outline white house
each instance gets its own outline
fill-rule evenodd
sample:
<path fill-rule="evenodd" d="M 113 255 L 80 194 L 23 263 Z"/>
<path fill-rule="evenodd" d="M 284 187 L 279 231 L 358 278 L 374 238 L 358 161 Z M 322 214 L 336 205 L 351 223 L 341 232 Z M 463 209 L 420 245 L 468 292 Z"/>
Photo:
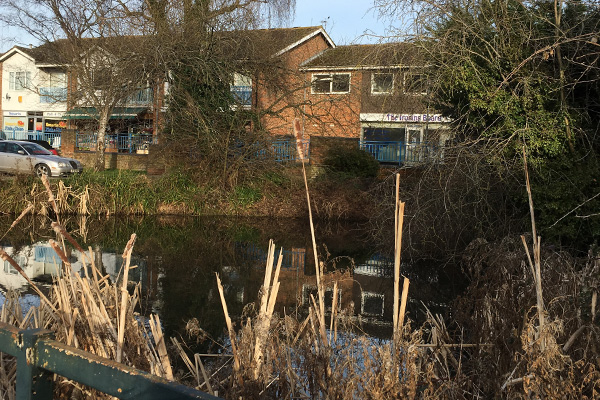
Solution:
<path fill-rule="evenodd" d="M 64 67 L 52 61 L 42 46 L 35 48 L 28 48 L 16 46 L 0 56 L 2 82 L 1 99 L 1 118 L 0 125 L 6 137 L 19 139 L 40 137 L 42 131 L 48 135 L 60 133 L 62 129 L 66 127 L 66 121 L 62 118 L 67 110 L 67 76 Z M 44 137 L 47 141 L 53 137 Z"/>

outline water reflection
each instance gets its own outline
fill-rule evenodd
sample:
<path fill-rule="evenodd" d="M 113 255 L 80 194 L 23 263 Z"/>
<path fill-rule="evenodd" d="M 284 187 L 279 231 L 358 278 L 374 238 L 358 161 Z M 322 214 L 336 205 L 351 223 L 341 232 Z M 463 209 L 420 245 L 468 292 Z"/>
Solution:
<path fill-rule="evenodd" d="M 316 293 L 315 269 L 309 228 L 302 220 L 238 220 L 218 218 L 114 218 L 89 220 L 74 218 L 63 222 L 85 250 L 89 248 L 97 266 L 113 279 L 117 279 L 123 264 L 122 251 L 132 232 L 138 235 L 131 264 L 138 266 L 129 273 L 129 280 L 141 284 L 144 295 L 143 312 L 159 312 L 167 334 L 184 334 L 185 322 L 196 317 L 205 331 L 216 338 L 223 333 L 224 320 L 216 285 L 215 272 L 221 276 L 230 313 L 235 316 L 243 315 L 244 306 L 255 301 L 263 280 L 269 238 L 273 239 L 282 253 L 281 285 L 276 310 L 280 313 L 302 313 L 308 308 L 311 294 Z M 323 280 L 326 286 L 325 299 L 330 312 L 333 293 L 333 283 L 337 280 L 339 289 L 337 303 L 366 331 L 381 337 L 391 334 L 393 298 L 393 264 L 391 249 L 369 240 L 365 231 L 359 224 L 339 224 L 316 226 L 320 254 L 326 261 L 327 272 Z M 30 278 L 46 282 L 62 270 L 54 251 L 48 244 L 48 238 L 55 238 L 48 221 L 33 218 L 22 222 L 10 232 L 0 245 L 19 263 Z M 405 264 L 403 270 L 411 279 L 409 314 L 413 318 L 419 318 L 422 301 L 437 310 L 456 294 L 455 280 L 448 279 L 444 269 L 436 265 L 418 266 Z M 3 292 L 10 288 L 28 292 L 27 282 L 5 261 L 0 273 L 0 288 Z M 84 257 L 77 249 L 68 248 L 67 254 L 74 273 L 83 273 Z M 0 232 L 6 232 L 13 219 L 0 218 Z"/>

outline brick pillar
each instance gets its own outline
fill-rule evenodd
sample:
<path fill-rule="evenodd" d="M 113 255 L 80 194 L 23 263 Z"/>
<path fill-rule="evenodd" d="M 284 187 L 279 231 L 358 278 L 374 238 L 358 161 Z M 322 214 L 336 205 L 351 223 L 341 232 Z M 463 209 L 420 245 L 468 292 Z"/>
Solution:
<path fill-rule="evenodd" d="M 74 157 L 76 141 L 76 131 L 73 129 L 63 129 L 61 133 L 61 154 L 66 157 Z"/>

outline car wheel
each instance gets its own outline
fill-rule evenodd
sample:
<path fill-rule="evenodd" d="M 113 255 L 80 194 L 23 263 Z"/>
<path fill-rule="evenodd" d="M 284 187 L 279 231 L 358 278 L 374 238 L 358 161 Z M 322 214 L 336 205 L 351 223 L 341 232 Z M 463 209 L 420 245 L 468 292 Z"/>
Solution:
<path fill-rule="evenodd" d="M 45 164 L 40 164 L 36 165 L 34 170 L 36 175 L 39 177 L 40 177 L 43 175 L 45 175 L 49 177 L 51 176 L 50 168 Z"/>

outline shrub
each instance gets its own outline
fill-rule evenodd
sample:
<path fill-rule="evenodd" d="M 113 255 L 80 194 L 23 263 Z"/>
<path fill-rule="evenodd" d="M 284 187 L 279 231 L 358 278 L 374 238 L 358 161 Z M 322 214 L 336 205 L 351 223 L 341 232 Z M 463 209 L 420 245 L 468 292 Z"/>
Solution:
<path fill-rule="evenodd" d="M 379 169 L 379 163 L 371 154 L 358 148 L 333 147 L 327 151 L 324 162 L 328 167 L 330 172 L 339 173 L 355 177 L 373 177 L 377 176 Z"/>

